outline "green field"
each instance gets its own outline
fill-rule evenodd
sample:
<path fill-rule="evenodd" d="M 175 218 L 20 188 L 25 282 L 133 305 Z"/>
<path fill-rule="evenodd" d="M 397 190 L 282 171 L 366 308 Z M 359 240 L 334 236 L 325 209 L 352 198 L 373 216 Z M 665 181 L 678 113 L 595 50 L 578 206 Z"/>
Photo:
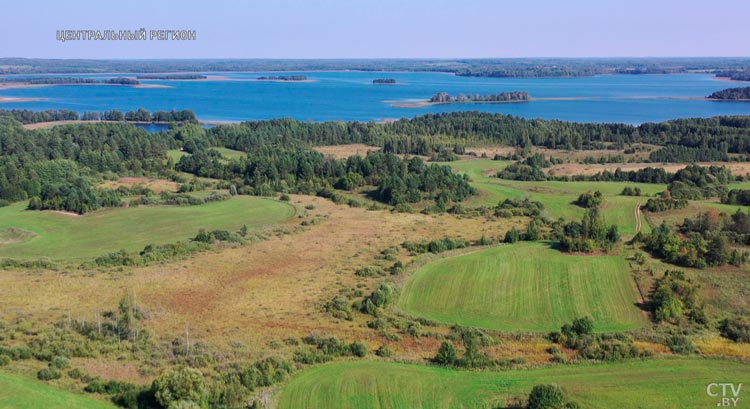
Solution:
<path fill-rule="evenodd" d="M 31 259 L 46 257 L 57 260 L 73 260 L 90 258 L 121 249 L 132 251 L 140 250 L 148 244 L 162 244 L 192 238 L 200 228 L 237 230 L 245 224 L 252 229 L 274 224 L 293 216 L 295 210 L 291 205 L 270 199 L 244 196 L 237 196 L 229 200 L 194 206 L 161 206 L 105 209 L 79 216 L 46 211 L 25 211 L 26 203 L 18 203 L 0 209 L 0 257 Z"/>
<path fill-rule="evenodd" d="M 697 359 L 656 360 L 594 365 L 560 366 L 545 369 L 484 372 L 457 371 L 443 368 L 384 362 L 344 362 L 327 364 L 307 369 L 294 376 L 280 394 L 279 409 L 328 408 L 368 409 L 465 408 L 502 408 L 508 398 L 527 396 L 533 386 L 540 383 L 558 383 L 567 393 L 569 398 L 579 403 L 581 408 L 703 409 L 717 406 L 718 398 L 707 397 L 706 388 L 708 384 L 718 382 L 749 383 L 750 379 L 750 365 L 735 362 Z M 744 407 L 747 396 L 743 389 L 738 407 Z"/>
<path fill-rule="evenodd" d="M 116 406 L 97 400 L 87 396 L 72 393 L 46 384 L 38 381 L 6 373 L 0 372 L 0 409 L 19 409 L 66 409 L 70 408 L 91 409 L 112 409 Z"/>
<path fill-rule="evenodd" d="M 227 160 L 237 159 L 246 157 L 248 155 L 244 152 L 235 150 L 223 147 L 215 147 L 210 149 L 212 149 L 217 151 Z M 167 155 L 176 163 L 184 156 L 189 155 L 189 153 L 184 151 L 178 150 L 168 150 Z"/>
<path fill-rule="evenodd" d="M 647 321 L 644 314 L 635 304 L 639 299 L 636 287 L 631 277 L 627 261 L 618 256 L 589 256 L 567 255 L 551 248 L 545 243 L 521 243 L 513 245 L 505 245 L 438 260 L 422 267 L 409 278 L 401 292 L 397 307 L 405 312 L 450 324 L 454 323 L 491 329 L 542 331 L 554 330 L 578 317 L 591 316 L 596 323 L 596 330 L 603 331 L 627 330 L 640 327 Z"/>
<path fill-rule="evenodd" d="M 555 181 L 533 182 L 504 180 L 485 174 L 491 171 L 496 172 L 511 163 L 507 161 L 479 160 L 465 160 L 445 163 L 459 172 L 469 175 L 474 186 L 480 190 L 480 196 L 467 200 L 466 205 L 494 205 L 507 198 L 519 198 L 528 197 L 544 204 L 547 216 L 554 218 L 562 217 L 569 220 L 578 220 L 584 215 L 584 209 L 572 203 L 582 192 L 599 190 L 604 194 L 606 201 L 601 212 L 608 224 L 617 224 L 623 234 L 630 235 L 635 234 L 635 208 L 638 202 L 644 203 L 648 198 L 619 196 L 625 186 L 640 187 L 645 194 L 653 195 L 664 190 L 666 185 L 620 182 L 561 182 Z M 647 231 L 651 228 L 644 222 L 643 229 Z"/>

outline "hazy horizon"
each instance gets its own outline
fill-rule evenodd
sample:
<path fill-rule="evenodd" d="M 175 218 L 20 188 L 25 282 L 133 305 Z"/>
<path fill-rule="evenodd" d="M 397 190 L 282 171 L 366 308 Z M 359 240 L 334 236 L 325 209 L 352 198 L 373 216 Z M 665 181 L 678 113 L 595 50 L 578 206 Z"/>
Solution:
<path fill-rule="evenodd" d="M 444 0 L 418 0 L 407 2 L 392 0 L 320 0 L 316 1 L 282 0 L 271 2 L 252 1 L 240 4 L 227 0 L 216 0 L 207 5 L 204 1 L 187 0 L 178 4 L 137 0 L 125 3 L 116 3 L 85 0 L 72 5 L 64 2 L 15 2 L 5 5 L 0 21 L 0 36 L 6 40 L 0 52 L 3 57 L 67 59 L 457 59 L 508 58 L 740 58 L 750 55 L 746 40 L 750 35 L 750 27 L 745 18 L 750 12 L 750 3 L 738 0 L 718 0 L 710 5 L 672 0 L 657 2 L 642 0 L 612 4 L 589 0 L 575 0 L 563 3 L 551 0 L 536 0 L 520 4 L 481 0 L 458 3 Z M 56 30 L 140 30 L 196 30 L 195 41 L 57 41 Z"/>

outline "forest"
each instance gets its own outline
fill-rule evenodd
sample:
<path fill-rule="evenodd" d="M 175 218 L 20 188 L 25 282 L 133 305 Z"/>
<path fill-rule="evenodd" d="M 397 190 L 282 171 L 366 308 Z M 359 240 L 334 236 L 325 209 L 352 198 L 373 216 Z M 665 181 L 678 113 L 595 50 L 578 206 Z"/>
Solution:
<path fill-rule="evenodd" d="M 731 100 L 750 100 L 750 87 L 740 87 L 736 88 L 730 88 L 715 92 L 708 96 L 709 99 L 722 100 L 730 101 Z"/>
<path fill-rule="evenodd" d="M 308 78 L 304 75 L 283 75 L 279 76 L 263 76 L 257 77 L 257 80 L 262 81 L 306 81 Z"/>
<path fill-rule="evenodd" d="M 166 74 L 162 75 L 152 74 L 146 75 L 140 75 L 136 76 L 136 79 L 153 80 L 187 80 L 206 79 L 207 77 L 206 75 L 198 74 Z"/>
<path fill-rule="evenodd" d="M 375 79 L 371 82 L 374 84 L 396 84 L 397 82 L 395 79 L 391 78 L 378 78 L 380 79 Z"/>
<path fill-rule="evenodd" d="M 476 102 L 515 102 L 528 101 L 530 98 L 529 92 L 519 91 L 513 92 L 504 92 L 496 94 L 481 95 L 477 94 L 459 94 L 455 96 L 452 96 L 446 92 L 439 92 L 432 96 L 429 100 L 430 103 L 453 103 Z"/>
<path fill-rule="evenodd" d="M 4 78 L 0 79 L 0 82 L 19 83 L 38 85 L 62 85 L 85 84 L 96 84 L 119 85 L 140 85 L 139 81 L 131 78 L 119 77 L 102 80 L 91 78 L 67 77 L 36 77 L 34 78 Z"/>

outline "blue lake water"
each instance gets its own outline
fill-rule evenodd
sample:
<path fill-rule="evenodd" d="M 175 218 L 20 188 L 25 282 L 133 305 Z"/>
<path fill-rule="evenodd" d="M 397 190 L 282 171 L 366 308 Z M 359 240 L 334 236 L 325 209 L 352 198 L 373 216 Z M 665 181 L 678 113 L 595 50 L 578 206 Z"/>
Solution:
<path fill-rule="evenodd" d="M 511 114 L 529 118 L 557 119 L 584 122 L 621 122 L 633 124 L 684 117 L 707 117 L 719 115 L 750 115 L 750 102 L 724 102 L 670 98 L 704 97 L 715 91 L 744 84 L 716 80 L 712 75 L 697 74 L 671 75 L 617 75 L 582 78 L 546 79 L 507 79 L 460 77 L 445 73 L 295 72 L 286 75 L 307 75 L 312 82 L 269 82 L 253 81 L 259 75 L 281 75 L 277 73 L 214 73 L 230 80 L 176 81 L 140 81 L 145 84 L 162 84 L 171 88 L 141 88 L 117 86 L 75 85 L 11 89 L 0 89 L 0 97 L 46 98 L 42 101 L 0 103 L 0 109 L 68 109 L 80 112 L 116 109 L 125 111 L 142 107 L 151 110 L 193 109 L 203 121 L 234 121 L 290 117 L 305 121 L 346 120 L 377 120 L 415 116 L 427 113 L 472 110 Z M 458 104 L 408 108 L 393 107 L 389 101 L 424 100 L 442 90 L 451 94 L 468 93 L 486 94 L 513 91 L 528 91 L 533 98 L 574 98 L 569 100 L 537 100 L 525 103 L 501 104 Z M 400 85 L 372 85 L 374 78 L 396 78 Z M 101 75 L 81 75 L 85 77 L 113 77 Z"/>

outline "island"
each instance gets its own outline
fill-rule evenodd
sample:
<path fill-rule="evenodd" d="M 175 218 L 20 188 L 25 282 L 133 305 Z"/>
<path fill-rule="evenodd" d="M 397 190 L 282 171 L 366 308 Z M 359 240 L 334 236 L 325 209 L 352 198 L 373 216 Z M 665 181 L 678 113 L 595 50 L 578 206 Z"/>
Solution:
<path fill-rule="evenodd" d="M 205 75 L 199 74 L 172 74 L 162 75 L 151 74 L 147 75 L 138 75 L 136 79 L 151 80 L 196 80 L 205 79 L 209 78 Z"/>
<path fill-rule="evenodd" d="M 45 85 L 123 85 L 133 86 L 140 85 L 139 81 L 133 78 L 119 77 L 101 80 L 92 78 L 74 77 L 35 77 L 33 78 L 7 78 L 0 81 L 7 84 L 28 85 L 36 85 L 40 86 Z"/>
<path fill-rule="evenodd" d="M 515 91 L 513 92 L 504 92 L 496 94 L 481 95 L 477 94 L 460 94 L 456 96 L 452 96 L 446 92 L 440 92 L 432 96 L 428 102 L 434 104 L 462 103 L 479 102 L 525 102 L 530 100 L 530 93 L 523 91 Z"/>
<path fill-rule="evenodd" d="M 708 96 L 707 98 L 712 100 L 731 101 L 750 101 L 750 87 L 740 87 L 738 88 L 730 88 L 715 92 Z"/>
<path fill-rule="evenodd" d="M 281 76 L 262 76 L 257 78 L 258 81 L 273 81 L 294 82 L 299 82 L 308 81 L 308 77 L 304 75 L 285 75 Z"/>
<path fill-rule="evenodd" d="M 378 79 L 374 79 L 371 83 L 378 85 L 390 85 L 397 84 L 396 80 L 392 78 L 382 78 Z"/>

